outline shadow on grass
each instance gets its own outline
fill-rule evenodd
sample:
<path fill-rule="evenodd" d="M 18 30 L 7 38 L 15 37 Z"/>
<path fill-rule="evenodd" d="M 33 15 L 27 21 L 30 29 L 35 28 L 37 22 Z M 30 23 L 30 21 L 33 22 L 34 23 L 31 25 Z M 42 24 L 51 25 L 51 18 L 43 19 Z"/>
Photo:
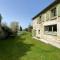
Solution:
<path fill-rule="evenodd" d="M 24 56 L 24 54 L 25 56 L 27 52 L 31 50 L 31 47 L 34 45 L 30 44 L 27 44 L 23 42 L 25 39 L 26 38 L 14 37 L 16 38 L 12 38 L 7 40 L 0 40 L 0 60 L 20 60 L 20 58 Z"/>

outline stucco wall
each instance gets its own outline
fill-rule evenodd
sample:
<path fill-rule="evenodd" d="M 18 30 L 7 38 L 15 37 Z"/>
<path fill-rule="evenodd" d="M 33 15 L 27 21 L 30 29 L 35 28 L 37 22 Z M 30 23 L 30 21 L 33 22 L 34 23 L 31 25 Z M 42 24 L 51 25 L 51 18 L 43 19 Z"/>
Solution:
<path fill-rule="evenodd" d="M 38 20 L 39 22 L 39 17 L 32 21 L 34 23 L 32 23 L 34 31 L 35 29 L 36 31 L 36 37 L 40 37 L 40 34 L 38 34 L 38 30 L 40 30 L 40 24 L 37 23 L 39 23 Z"/>
<path fill-rule="evenodd" d="M 58 17 L 57 29 L 57 39 L 60 40 L 60 17 Z"/>
<path fill-rule="evenodd" d="M 48 10 L 49 10 L 42 14 L 43 17 L 42 17 L 42 22 L 39 24 L 38 23 L 40 21 L 39 18 L 40 16 L 39 16 L 33 20 L 33 29 L 35 29 L 36 30 L 36 36 L 46 40 L 60 40 L 60 17 L 57 17 L 60 16 L 60 4 L 58 4 L 52 7 L 51 9 Z M 54 35 L 47 35 L 47 34 L 44 34 L 44 26 L 47 26 L 47 25 L 54 25 L 54 24 L 57 24 L 57 35 L 55 36 Z M 57 13 L 57 16 L 55 17 L 53 19 L 51 18 L 51 14 L 50 14 L 51 13 L 50 11 L 51 11 L 52 8 L 56 7 L 57 8 L 57 12 L 56 13 Z M 40 29 L 40 34 L 38 34 L 38 31 Z M 44 15 L 46 15 L 44 16 Z M 50 15 L 49 14 L 50 14 Z"/>
<path fill-rule="evenodd" d="M 58 11 L 58 16 L 60 16 L 60 4 L 57 5 Z"/>

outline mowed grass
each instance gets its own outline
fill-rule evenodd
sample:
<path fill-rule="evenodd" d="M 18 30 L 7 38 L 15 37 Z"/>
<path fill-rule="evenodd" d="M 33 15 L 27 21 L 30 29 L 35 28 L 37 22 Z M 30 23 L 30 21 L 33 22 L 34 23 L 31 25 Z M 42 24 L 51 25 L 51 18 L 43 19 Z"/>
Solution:
<path fill-rule="evenodd" d="M 32 38 L 31 33 L 26 32 L 21 35 L 17 37 L 5 40 L 0 40 L 0 60 L 60 60 L 60 49 L 59 49 L 48 44 L 46 44 L 40 41 L 36 40 Z"/>

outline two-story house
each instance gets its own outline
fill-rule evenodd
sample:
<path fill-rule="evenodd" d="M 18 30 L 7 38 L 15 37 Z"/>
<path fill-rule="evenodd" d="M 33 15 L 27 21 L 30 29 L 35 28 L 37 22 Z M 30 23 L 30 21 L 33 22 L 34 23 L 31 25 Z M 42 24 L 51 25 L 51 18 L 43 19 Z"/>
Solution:
<path fill-rule="evenodd" d="M 55 46 L 60 48 L 60 2 L 56 0 L 57 1 L 55 1 L 52 3 L 47 7 L 35 16 L 32 18 L 32 23 L 33 27 L 32 34 L 33 37 L 38 39 L 44 42 L 49 43 Z"/>

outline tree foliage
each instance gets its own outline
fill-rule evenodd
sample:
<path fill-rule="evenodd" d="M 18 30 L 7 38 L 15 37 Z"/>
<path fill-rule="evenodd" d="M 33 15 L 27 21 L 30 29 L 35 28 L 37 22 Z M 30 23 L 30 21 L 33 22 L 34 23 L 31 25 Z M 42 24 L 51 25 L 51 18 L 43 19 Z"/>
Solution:
<path fill-rule="evenodd" d="M 2 16 L 0 13 L 0 23 L 1 25 Z"/>
<path fill-rule="evenodd" d="M 14 21 L 10 24 L 12 25 L 10 26 L 12 31 L 13 31 L 16 35 L 19 30 L 19 26 L 18 22 Z"/>
<path fill-rule="evenodd" d="M 32 32 L 32 27 L 33 29 L 32 25 L 28 25 L 28 27 L 23 30 L 25 31 Z"/>
<path fill-rule="evenodd" d="M 22 31 L 22 27 L 20 25 L 20 31 Z"/>

